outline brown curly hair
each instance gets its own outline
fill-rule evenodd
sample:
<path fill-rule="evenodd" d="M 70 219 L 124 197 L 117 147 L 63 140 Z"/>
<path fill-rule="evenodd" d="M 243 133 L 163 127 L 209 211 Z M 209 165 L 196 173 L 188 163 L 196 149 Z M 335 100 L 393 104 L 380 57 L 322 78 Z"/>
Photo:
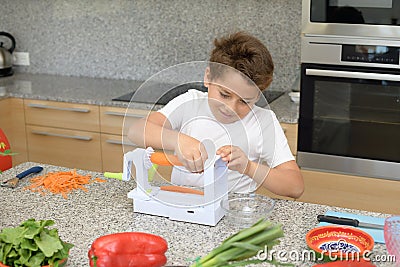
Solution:
<path fill-rule="evenodd" d="M 237 32 L 224 37 L 214 40 L 214 48 L 211 52 L 210 59 L 209 61 L 227 65 L 241 72 L 248 77 L 258 86 L 261 91 L 265 90 L 271 83 L 273 78 L 274 64 L 271 56 L 267 48 L 260 40 L 249 34 L 244 32 Z M 221 67 L 218 67 L 219 64 L 210 64 L 210 74 L 212 79 L 220 75 Z"/>

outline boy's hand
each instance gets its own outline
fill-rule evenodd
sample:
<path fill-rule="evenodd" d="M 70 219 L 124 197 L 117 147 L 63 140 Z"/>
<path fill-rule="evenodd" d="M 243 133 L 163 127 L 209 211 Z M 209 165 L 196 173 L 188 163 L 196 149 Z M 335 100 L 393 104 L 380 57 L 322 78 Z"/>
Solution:
<path fill-rule="evenodd" d="M 231 170 L 237 171 L 242 174 L 246 174 L 246 168 L 247 168 L 249 164 L 249 160 L 247 156 L 240 148 L 236 146 L 227 145 L 219 148 L 216 152 L 216 154 L 221 156 L 222 160 L 227 163 L 228 168 Z"/>
<path fill-rule="evenodd" d="M 183 134 L 179 134 L 177 147 L 175 149 L 176 155 L 177 153 L 178 158 L 189 171 L 197 173 L 203 172 L 205 162 L 208 157 L 206 150 L 202 143 L 198 140 L 187 135 Z"/>

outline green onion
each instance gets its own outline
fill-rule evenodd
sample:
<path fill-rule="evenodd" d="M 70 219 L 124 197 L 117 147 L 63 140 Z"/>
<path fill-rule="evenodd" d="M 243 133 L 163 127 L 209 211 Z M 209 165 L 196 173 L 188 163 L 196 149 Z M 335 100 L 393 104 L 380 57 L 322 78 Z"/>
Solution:
<path fill-rule="evenodd" d="M 242 230 L 234 234 L 222 242 L 221 245 L 212 250 L 211 252 L 198 261 L 191 265 L 191 267 L 212 267 L 235 266 L 241 266 L 263 262 L 269 262 L 279 266 L 280 263 L 274 260 L 248 259 L 254 257 L 260 251 L 266 248 L 270 249 L 275 245 L 279 243 L 279 238 L 283 236 L 282 224 L 274 224 L 270 221 L 260 220 L 257 223 L 250 227 Z"/>

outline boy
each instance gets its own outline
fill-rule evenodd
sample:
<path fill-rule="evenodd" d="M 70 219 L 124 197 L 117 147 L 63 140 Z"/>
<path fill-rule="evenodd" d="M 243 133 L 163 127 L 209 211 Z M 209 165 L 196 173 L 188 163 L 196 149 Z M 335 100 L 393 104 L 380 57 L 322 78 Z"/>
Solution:
<path fill-rule="evenodd" d="M 215 46 L 211 53 L 210 61 L 204 75 L 204 85 L 209 89 L 206 93 L 195 90 L 191 90 L 175 98 L 157 112 L 153 112 L 145 119 L 131 126 L 127 137 L 135 143 L 143 146 L 175 151 L 185 168 L 174 168 L 171 178 L 172 183 L 177 184 L 197 186 L 204 186 L 200 174 L 204 168 L 204 163 L 207 157 L 215 155 L 207 155 L 201 141 L 208 139 L 212 140 L 217 150 L 217 154 L 228 164 L 228 183 L 230 191 L 241 193 L 253 192 L 259 183 L 274 194 L 296 198 L 300 197 L 304 189 L 303 178 L 291 152 L 288 146 L 287 141 L 274 113 L 270 110 L 255 106 L 263 91 L 269 86 L 272 80 L 274 65 L 268 49 L 256 38 L 241 31 L 214 41 Z"/>

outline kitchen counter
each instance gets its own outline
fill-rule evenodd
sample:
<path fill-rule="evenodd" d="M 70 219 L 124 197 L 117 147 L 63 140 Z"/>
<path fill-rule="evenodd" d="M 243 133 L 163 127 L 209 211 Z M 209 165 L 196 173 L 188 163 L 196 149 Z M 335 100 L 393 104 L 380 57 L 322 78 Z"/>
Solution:
<path fill-rule="evenodd" d="M 75 247 L 71 249 L 67 267 L 88 266 L 87 252 L 92 242 L 98 237 L 110 233 L 130 231 L 140 231 L 152 233 L 161 236 L 167 240 L 169 248 L 166 254 L 168 261 L 168 265 L 187 265 L 189 261 L 206 254 L 223 240 L 236 231 L 223 218 L 215 227 L 172 221 L 162 217 L 133 213 L 133 201 L 127 198 L 127 193 L 135 187 L 135 181 L 125 182 L 108 178 L 106 183 L 93 183 L 87 186 L 88 192 L 79 190 L 68 195 L 68 199 L 64 199 L 61 195 L 43 195 L 22 189 L 29 184 L 29 177 L 22 179 L 17 188 L 13 189 L 0 187 L 0 192 L 2 199 L 0 223 L 0 227 L 15 227 L 21 222 L 30 218 L 41 219 L 53 219 L 61 237 L 66 242 L 74 243 Z M 282 222 L 285 235 L 281 240 L 281 244 L 273 248 L 288 253 L 294 251 L 301 253 L 307 249 L 304 237 L 308 231 L 317 225 L 316 216 L 330 210 L 382 217 L 389 215 L 383 214 L 284 200 L 277 200 L 276 205 L 270 219 L 275 222 Z M 0 181 L 4 181 L 29 168 L 40 164 L 29 162 L 19 165 L 0 174 Z M 70 170 L 62 167 L 41 164 L 45 170 L 41 173 Z M 381 244 L 375 244 L 372 255 L 386 255 L 386 247 Z M 291 261 L 298 266 L 313 266 L 313 261 Z M 90 172 L 77 170 L 79 174 L 86 174 L 105 179 L 101 173 Z M 374 263 L 378 266 L 390 266 L 390 263 Z"/>
<path fill-rule="evenodd" d="M 74 77 L 44 74 L 38 74 L 18 73 L 12 76 L 0 78 L 0 99 L 10 97 L 67 102 L 71 103 L 90 104 L 104 106 L 127 107 L 141 109 L 157 109 L 161 107 L 143 103 L 134 103 L 130 104 L 126 102 L 112 101 L 113 98 L 120 96 L 133 91 L 140 87 L 144 81 L 126 80 L 118 80 L 97 78 L 79 77 Z M 290 101 L 290 97 L 286 94 L 271 103 L 270 107 L 276 114 L 280 122 L 289 123 L 297 123 L 298 113 L 298 105 Z"/>

